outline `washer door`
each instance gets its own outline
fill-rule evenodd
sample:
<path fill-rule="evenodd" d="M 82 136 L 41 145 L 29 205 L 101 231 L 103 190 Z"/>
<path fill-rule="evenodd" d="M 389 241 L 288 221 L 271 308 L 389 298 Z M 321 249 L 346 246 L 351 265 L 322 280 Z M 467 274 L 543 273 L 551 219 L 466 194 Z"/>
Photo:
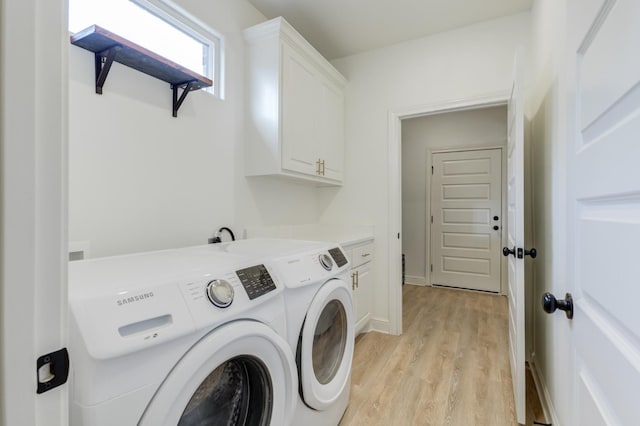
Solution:
<path fill-rule="evenodd" d="M 355 326 L 351 293 L 347 284 L 337 278 L 324 284 L 315 295 L 306 316 L 299 340 L 297 352 L 298 370 L 300 383 L 301 397 L 308 406 L 317 410 L 324 410 L 335 402 L 349 382 L 353 355 Z"/>
<path fill-rule="evenodd" d="M 260 426 L 289 424 L 295 408 L 297 380 L 294 360 L 288 344 L 270 328 L 264 324 L 252 321 L 237 321 L 223 326 L 211 332 L 193 346 L 174 367 L 156 392 L 139 422 L 140 426 L 177 425 L 235 425 Z"/>

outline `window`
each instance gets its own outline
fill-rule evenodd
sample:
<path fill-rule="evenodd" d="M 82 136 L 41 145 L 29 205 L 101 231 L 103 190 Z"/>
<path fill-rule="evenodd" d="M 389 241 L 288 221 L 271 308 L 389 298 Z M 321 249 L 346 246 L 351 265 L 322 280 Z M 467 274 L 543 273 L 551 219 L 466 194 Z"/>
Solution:
<path fill-rule="evenodd" d="M 215 32 L 177 6 L 166 0 L 69 0 L 69 29 L 73 34 L 95 24 L 102 27 L 195 72 L 210 78 L 214 83 L 212 88 L 206 89 L 222 98 L 220 69 L 221 59 L 221 41 Z"/>

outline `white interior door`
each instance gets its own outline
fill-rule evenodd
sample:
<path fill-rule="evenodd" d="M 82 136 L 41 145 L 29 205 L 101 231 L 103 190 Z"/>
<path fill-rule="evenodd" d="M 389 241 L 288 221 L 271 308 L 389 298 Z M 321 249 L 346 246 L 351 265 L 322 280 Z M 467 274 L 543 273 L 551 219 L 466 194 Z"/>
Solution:
<path fill-rule="evenodd" d="M 570 175 L 569 205 L 570 217 L 569 252 L 571 257 L 574 309 L 572 331 L 575 354 L 574 396 L 575 400 L 573 425 L 640 425 L 640 322 L 638 272 L 638 246 L 640 239 L 640 116 L 640 56 L 637 49 L 640 36 L 640 2 L 636 0 L 571 0 L 569 4 L 569 56 L 568 60 L 569 92 L 576 95 L 569 97 L 569 142 L 568 155 Z"/>
<path fill-rule="evenodd" d="M 507 186 L 507 248 L 514 251 L 508 256 L 508 284 L 510 361 L 517 419 L 520 424 L 525 424 L 525 329 L 524 252 L 524 121 L 521 61 L 521 53 L 517 52 L 515 60 L 512 91 L 508 106 Z"/>
<path fill-rule="evenodd" d="M 434 153 L 432 158 L 431 203 L 431 275 L 431 284 L 495 292 L 500 292 L 501 252 L 502 178 L 501 149 L 482 150 Z"/>

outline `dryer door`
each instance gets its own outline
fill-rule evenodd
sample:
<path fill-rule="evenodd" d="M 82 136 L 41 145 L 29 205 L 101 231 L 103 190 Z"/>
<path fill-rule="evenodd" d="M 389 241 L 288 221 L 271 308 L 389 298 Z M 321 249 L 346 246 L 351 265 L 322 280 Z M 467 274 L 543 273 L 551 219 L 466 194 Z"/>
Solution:
<path fill-rule="evenodd" d="M 139 424 L 143 426 L 174 425 L 247 425 L 266 426 L 271 424 L 285 425 L 290 423 L 296 401 L 297 380 L 293 356 L 287 343 L 270 328 L 262 323 L 251 321 L 237 321 L 223 326 L 213 331 L 200 340 L 182 357 L 163 382 L 147 407 Z"/>
<path fill-rule="evenodd" d="M 349 287 L 343 280 L 333 279 L 324 284 L 316 294 L 308 310 L 302 329 L 297 351 L 298 367 L 301 395 L 305 403 L 310 407 L 317 410 L 324 410 L 337 400 L 349 382 L 354 347 L 355 331 L 352 296 Z"/>

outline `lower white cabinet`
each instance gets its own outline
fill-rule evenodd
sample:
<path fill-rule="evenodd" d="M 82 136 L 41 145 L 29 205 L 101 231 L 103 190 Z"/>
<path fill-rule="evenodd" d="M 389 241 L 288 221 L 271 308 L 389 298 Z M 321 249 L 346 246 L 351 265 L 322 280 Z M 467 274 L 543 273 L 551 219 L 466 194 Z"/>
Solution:
<path fill-rule="evenodd" d="M 357 335 L 366 330 L 371 316 L 371 311 L 373 292 L 373 280 L 372 276 L 373 266 L 373 249 L 374 247 L 372 242 L 365 242 L 367 243 L 350 246 L 345 247 L 351 261 L 351 282 L 353 293 L 355 317 L 356 323 L 355 330 Z"/>

